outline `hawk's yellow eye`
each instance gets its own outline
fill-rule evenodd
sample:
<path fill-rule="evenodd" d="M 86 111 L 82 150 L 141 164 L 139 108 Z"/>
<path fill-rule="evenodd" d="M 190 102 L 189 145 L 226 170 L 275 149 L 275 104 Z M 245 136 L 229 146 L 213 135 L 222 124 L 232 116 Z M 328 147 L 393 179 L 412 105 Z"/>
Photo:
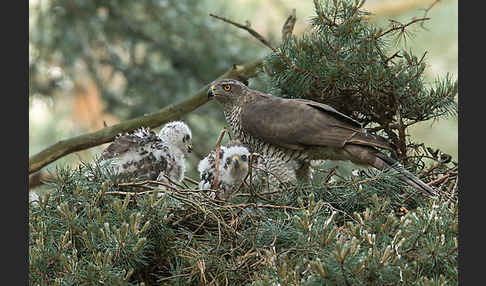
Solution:
<path fill-rule="evenodd" d="M 231 89 L 231 85 L 227 84 L 225 84 L 224 86 L 223 84 L 223 89 L 226 91 L 230 91 Z"/>

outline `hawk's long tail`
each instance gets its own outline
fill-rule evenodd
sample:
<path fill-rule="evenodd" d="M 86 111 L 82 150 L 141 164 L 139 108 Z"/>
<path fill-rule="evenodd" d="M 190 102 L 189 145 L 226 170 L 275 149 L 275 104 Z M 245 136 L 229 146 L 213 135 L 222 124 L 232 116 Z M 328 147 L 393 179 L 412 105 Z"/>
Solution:
<path fill-rule="evenodd" d="M 437 191 L 422 181 L 417 177 L 407 170 L 398 162 L 373 148 L 365 146 L 357 145 L 348 145 L 343 149 L 348 153 L 354 158 L 356 159 L 355 163 L 361 163 L 365 162 L 370 165 L 380 170 L 388 168 L 392 168 L 400 173 L 397 177 L 402 181 L 413 187 L 428 196 L 437 196 Z"/>

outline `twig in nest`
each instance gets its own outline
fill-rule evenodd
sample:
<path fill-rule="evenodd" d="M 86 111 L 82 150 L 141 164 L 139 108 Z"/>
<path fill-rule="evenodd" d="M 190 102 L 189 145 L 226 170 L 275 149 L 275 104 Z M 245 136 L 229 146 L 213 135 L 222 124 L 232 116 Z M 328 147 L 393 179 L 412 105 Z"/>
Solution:
<path fill-rule="evenodd" d="M 269 191 L 271 192 L 266 192 L 258 193 L 259 196 L 270 195 L 276 194 L 281 192 L 279 191 Z M 252 195 L 253 194 L 239 194 L 236 196 L 241 197 L 248 197 Z M 270 201 L 266 199 L 265 199 L 263 200 Z"/>
<path fill-rule="evenodd" d="M 128 195 L 132 195 L 136 194 L 137 195 L 148 194 L 156 192 L 161 192 L 158 190 L 154 190 L 150 187 L 146 186 L 139 186 L 141 187 L 145 187 L 149 189 L 151 189 L 151 191 L 135 192 L 137 193 L 132 192 L 118 191 L 113 191 L 107 192 L 104 194 L 111 194 Z"/>
<path fill-rule="evenodd" d="M 254 190 L 252 189 L 254 188 L 249 187 L 250 193 L 255 196 L 262 200 L 266 201 L 270 201 L 270 200 L 264 197 Z"/>
<path fill-rule="evenodd" d="M 256 153 L 254 153 L 250 155 L 249 159 L 248 170 L 247 174 L 243 180 L 243 182 L 247 182 L 246 181 L 249 177 L 250 181 L 249 184 L 248 184 L 250 188 L 252 187 L 253 179 L 253 171 L 252 173 L 253 168 L 254 156 L 258 156 L 258 154 Z"/>
<path fill-rule="evenodd" d="M 226 132 L 226 125 L 221 132 L 218 138 L 216 143 L 215 156 L 215 169 L 213 181 L 211 188 L 214 189 L 218 186 L 219 174 L 219 166 L 220 148 L 221 142 Z"/>
<path fill-rule="evenodd" d="M 249 162 L 249 169 L 247 174 L 243 181 L 243 183 L 240 187 L 240 189 L 243 185 L 244 184 L 248 185 L 248 189 L 249 189 L 251 194 L 265 201 L 269 201 L 269 200 L 262 196 L 257 192 L 254 190 L 253 185 L 253 169 L 260 169 L 257 167 L 253 166 L 254 158 L 261 155 L 257 153 L 254 153 L 250 155 Z M 246 183 L 246 180 L 249 178 L 250 182 L 248 183 L 250 184 Z"/>
<path fill-rule="evenodd" d="M 260 205 L 253 203 L 248 203 L 244 204 L 226 205 L 222 206 L 222 208 L 247 208 L 249 208 L 247 207 L 256 208 L 268 208 L 281 209 L 286 209 L 299 210 L 303 209 L 299 207 L 286 206 L 282 205 L 278 205 L 264 204 Z"/>
<path fill-rule="evenodd" d="M 442 182 L 450 177 L 450 174 L 447 174 L 443 176 L 428 183 L 426 184 L 431 185 L 432 185 Z"/>
<path fill-rule="evenodd" d="M 193 179 L 188 177 L 184 177 L 184 180 L 196 185 L 200 184 L 199 183 L 198 181 L 197 183 L 197 181 Z"/>
<path fill-rule="evenodd" d="M 281 179 L 278 175 L 268 170 L 256 167 L 254 168 L 263 172 L 265 172 L 266 175 L 270 175 L 274 177 L 279 183 L 279 184 L 284 185 L 288 185 L 294 187 L 295 187 L 295 184 L 294 184 L 289 181 L 285 181 Z"/>
<path fill-rule="evenodd" d="M 330 168 L 328 173 L 325 179 L 322 181 L 323 185 L 329 184 L 328 183 L 329 181 L 336 172 L 336 170 L 337 170 L 339 166 L 335 166 L 335 167 Z"/>
<path fill-rule="evenodd" d="M 332 212 L 337 212 L 341 213 L 345 216 L 349 218 L 353 221 L 357 223 L 359 222 L 353 217 L 344 211 L 336 208 L 334 207 L 329 203 L 325 202 L 323 205 L 328 207 L 328 208 L 332 210 Z"/>
<path fill-rule="evenodd" d="M 449 201 L 450 200 L 453 198 L 455 192 L 456 192 L 458 184 L 458 179 L 457 177 L 450 193 Z"/>
<path fill-rule="evenodd" d="M 128 186 L 132 186 L 143 187 L 150 188 L 148 187 L 143 185 L 152 184 L 164 186 L 170 189 L 178 191 L 179 189 L 171 185 L 164 182 L 148 180 L 145 181 L 136 182 L 122 183 L 116 183 L 115 186 L 121 186 L 119 187 Z"/>
<path fill-rule="evenodd" d="M 253 179 L 253 174 L 252 170 L 253 166 L 254 156 L 258 156 L 255 154 L 251 154 L 250 158 L 249 163 L 248 173 L 244 181 L 249 177 L 250 181 L 249 185 L 252 187 Z"/>
<path fill-rule="evenodd" d="M 183 189 L 185 189 L 187 186 L 186 187 L 172 180 L 167 174 L 163 174 L 163 176 L 167 179 L 169 183 L 177 186 Z M 162 183 L 163 182 L 155 181 L 151 181 L 156 184 L 158 183 Z"/>
<path fill-rule="evenodd" d="M 176 275 L 172 275 L 174 276 L 160 278 L 158 281 L 163 281 L 172 279 L 182 277 L 187 277 L 191 275 L 189 274 L 178 274 Z"/>

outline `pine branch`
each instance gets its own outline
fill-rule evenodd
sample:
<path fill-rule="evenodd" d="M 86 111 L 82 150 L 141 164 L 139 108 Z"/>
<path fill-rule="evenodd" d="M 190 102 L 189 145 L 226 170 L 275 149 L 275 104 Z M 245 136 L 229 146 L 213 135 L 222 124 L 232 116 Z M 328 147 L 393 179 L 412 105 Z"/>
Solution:
<path fill-rule="evenodd" d="M 106 143 L 111 142 L 118 134 L 132 131 L 143 126 L 153 128 L 182 116 L 194 110 L 200 106 L 208 102 L 207 91 L 209 84 L 199 90 L 196 94 L 184 101 L 176 104 L 170 105 L 157 112 L 132 119 L 120 123 L 97 131 L 81 135 L 68 139 L 62 140 L 32 156 L 29 159 L 29 175 L 62 157 L 75 152 L 91 148 Z M 262 58 L 253 62 L 240 66 L 235 65 L 229 70 L 218 78 L 231 78 L 243 81 L 254 77 L 261 71 L 262 65 Z"/>

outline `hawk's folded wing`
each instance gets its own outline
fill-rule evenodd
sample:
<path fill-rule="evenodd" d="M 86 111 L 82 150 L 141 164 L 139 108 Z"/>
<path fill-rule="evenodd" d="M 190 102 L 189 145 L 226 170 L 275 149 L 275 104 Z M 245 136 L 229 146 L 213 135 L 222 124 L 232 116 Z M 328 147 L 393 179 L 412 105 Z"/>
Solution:
<path fill-rule="evenodd" d="M 327 105 L 302 99 L 286 99 L 262 94 L 261 100 L 248 104 L 242 109 L 241 122 L 243 130 L 252 136 L 260 138 L 264 141 L 290 149 L 297 150 L 312 146 L 342 147 L 346 144 L 356 144 L 382 148 L 394 151 L 393 146 L 380 136 L 367 133 L 360 123 Z"/>

